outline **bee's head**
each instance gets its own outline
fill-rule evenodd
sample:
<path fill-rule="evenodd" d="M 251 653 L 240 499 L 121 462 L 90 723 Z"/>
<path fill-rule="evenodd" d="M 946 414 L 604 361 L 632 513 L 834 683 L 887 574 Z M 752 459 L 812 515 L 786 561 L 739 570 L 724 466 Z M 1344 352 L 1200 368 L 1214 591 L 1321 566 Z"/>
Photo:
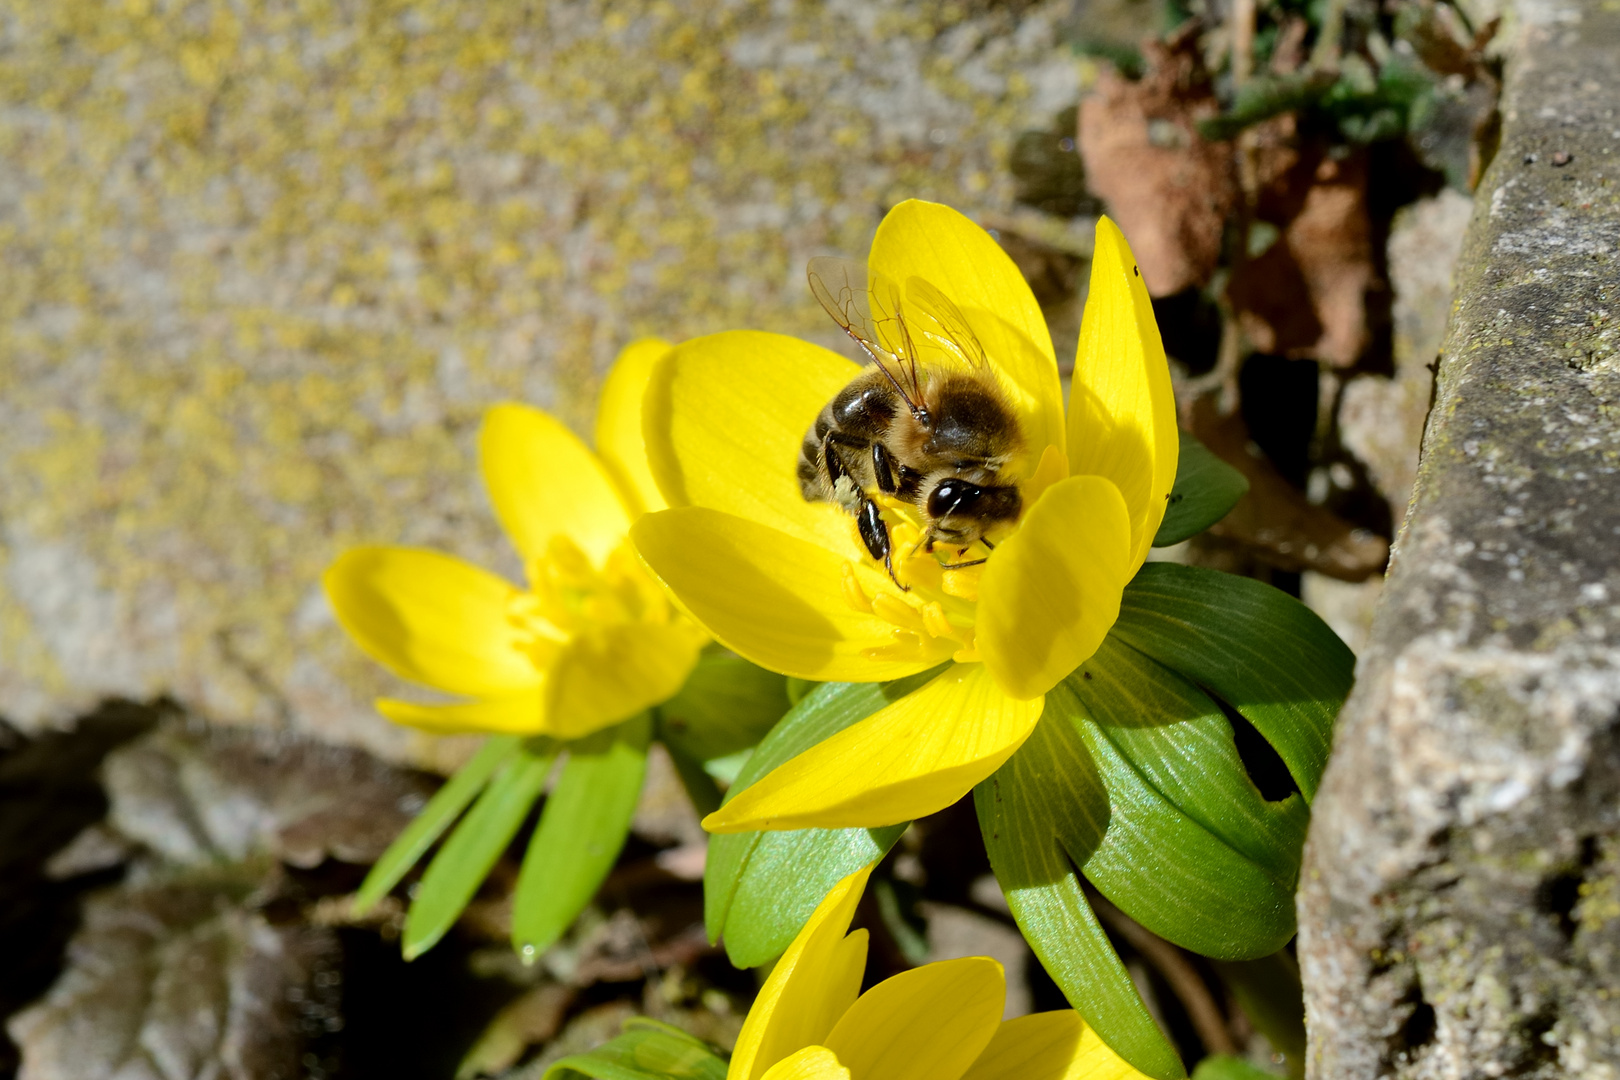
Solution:
<path fill-rule="evenodd" d="M 948 543 L 970 543 L 980 538 L 994 525 L 1017 520 L 1021 510 L 1021 495 L 1015 485 L 982 485 L 957 477 L 946 477 L 937 483 L 927 497 L 925 509 L 933 522 L 932 532 L 935 537 Z"/>

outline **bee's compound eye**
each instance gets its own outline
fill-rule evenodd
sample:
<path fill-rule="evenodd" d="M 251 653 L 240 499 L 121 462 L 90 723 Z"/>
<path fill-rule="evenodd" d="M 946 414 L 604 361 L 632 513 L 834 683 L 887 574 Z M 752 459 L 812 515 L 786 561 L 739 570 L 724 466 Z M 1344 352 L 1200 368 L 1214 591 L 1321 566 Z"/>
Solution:
<path fill-rule="evenodd" d="M 929 496 L 927 508 L 929 515 L 937 519 L 956 513 L 968 511 L 981 497 L 983 491 L 979 486 L 961 479 L 947 478 L 939 483 Z"/>

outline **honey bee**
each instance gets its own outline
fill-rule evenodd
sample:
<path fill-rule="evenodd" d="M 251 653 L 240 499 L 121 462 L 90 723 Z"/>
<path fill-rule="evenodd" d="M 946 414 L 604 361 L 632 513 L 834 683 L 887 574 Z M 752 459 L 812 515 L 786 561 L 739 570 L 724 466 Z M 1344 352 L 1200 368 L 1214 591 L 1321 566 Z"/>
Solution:
<path fill-rule="evenodd" d="M 960 561 L 976 542 L 994 548 L 985 533 L 1020 516 L 1021 492 L 1001 474 L 1024 450 L 1024 440 L 1015 416 L 975 334 L 957 306 L 926 280 L 913 276 L 900 287 L 880 277 L 871 282 L 860 263 L 817 257 L 808 264 L 809 285 L 822 306 L 872 361 L 822 409 L 802 444 L 797 473 L 806 500 L 833 502 L 854 516 L 861 541 L 874 560 L 881 560 L 895 584 L 905 590 L 895 573 L 891 533 L 874 495 L 888 495 L 914 505 L 926 529 L 919 546 L 932 554 L 936 545 L 955 549 Z M 941 565 L 956 570 L 985 562 L 987 557 Z"/>

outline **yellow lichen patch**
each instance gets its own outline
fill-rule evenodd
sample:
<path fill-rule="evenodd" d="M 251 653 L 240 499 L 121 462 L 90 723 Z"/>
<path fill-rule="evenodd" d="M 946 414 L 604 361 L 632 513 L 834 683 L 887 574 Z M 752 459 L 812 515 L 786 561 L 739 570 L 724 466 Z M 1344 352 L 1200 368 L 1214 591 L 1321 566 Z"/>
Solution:
<path fill-rule="evenodd" d="M 1036 101 L 1009 77 L 1038 68 L 1061 79 L 1072 63 L 1065 49 L 976 6 L 880 5 L 872 22 L 759 0 L 518 5 L 455 0 L 0 1 L 0 240 L 6 248 L 6 285 L 0 295 L 0 527 L 9 546 L 73 538 L 130 621 L 114 635 L 132 671 L 218 717 L 328 721 L 376 743 L 384 729 L 359 702 L 387 689 L 322 614 L 314 583 L 336 553 L 359 542 L 432 545 L 520 576 L 473 483 L 473 431 L 484 406 L 506 397 L 542 404 L 583 430 L 597 376 L 624 343 L 650 333 L 676 340 L 734 325 L 823 334 L 829 327 L 801 282 L 809 254 L 863 251 L 884 207 L 905 196 L 971 198 L 983 209 L 1008 206 L 1012 183 L 1000 170 L 1010 138 L 1063 103 Z M 0 676 L 0 711 L 55 693 L 46 659 L 66 647 L 48 600 L 11 581 L 0 592 L 0 630 L 11 668 Z M 868 103 L 900 88 L 908 108 L 877 116 Z"/>

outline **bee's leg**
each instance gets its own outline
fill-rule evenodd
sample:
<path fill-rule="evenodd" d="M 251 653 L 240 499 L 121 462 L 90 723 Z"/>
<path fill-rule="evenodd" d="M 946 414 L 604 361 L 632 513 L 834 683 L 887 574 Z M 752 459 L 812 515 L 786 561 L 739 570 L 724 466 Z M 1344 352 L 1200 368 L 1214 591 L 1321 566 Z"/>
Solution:
<path fill-rule="evenodd" d="M 995 547 L 987 538 L 981 537 L 979 542 L 983 543 L 987 550 L 993 551 Z"/>
<path fill-rule="evenodd" d="M 872 461 L 877 485 L 880 491 L 887 494 L 894 495 L 898 489 L 893 458 L 883 443 L 874 441 L 871 446 Z"/>
<path fill-rule="evenodd" d="M 873 500 L 864 499 L 857 513 L 857 523 L 860 537 L 873 558 L 882 560 L 892 580 L 903 591 L 909 591 L 909 587 L 899 582 L 893 564 L 891 538 L 886 524 L 882 519 L 880 509 Z"/>
<path fill-rule="evenodd" d="M 835 488 L 839 479 L 849 474 L 849 469 L 841 453 L 836 449 L 837 443 L 842 440 L 835 440 L 835 432 L 829 431 L 822 441 L 822 452 L 830 484 Z"/>
<path fill-rule="evenodd" d="M 961 569 L 979 565 L 986 563 L 988 559 L 979 559 L 966 562 L 951 564 L 940 564 L 941 569 L 951 570 L 954 569 Z"/>

